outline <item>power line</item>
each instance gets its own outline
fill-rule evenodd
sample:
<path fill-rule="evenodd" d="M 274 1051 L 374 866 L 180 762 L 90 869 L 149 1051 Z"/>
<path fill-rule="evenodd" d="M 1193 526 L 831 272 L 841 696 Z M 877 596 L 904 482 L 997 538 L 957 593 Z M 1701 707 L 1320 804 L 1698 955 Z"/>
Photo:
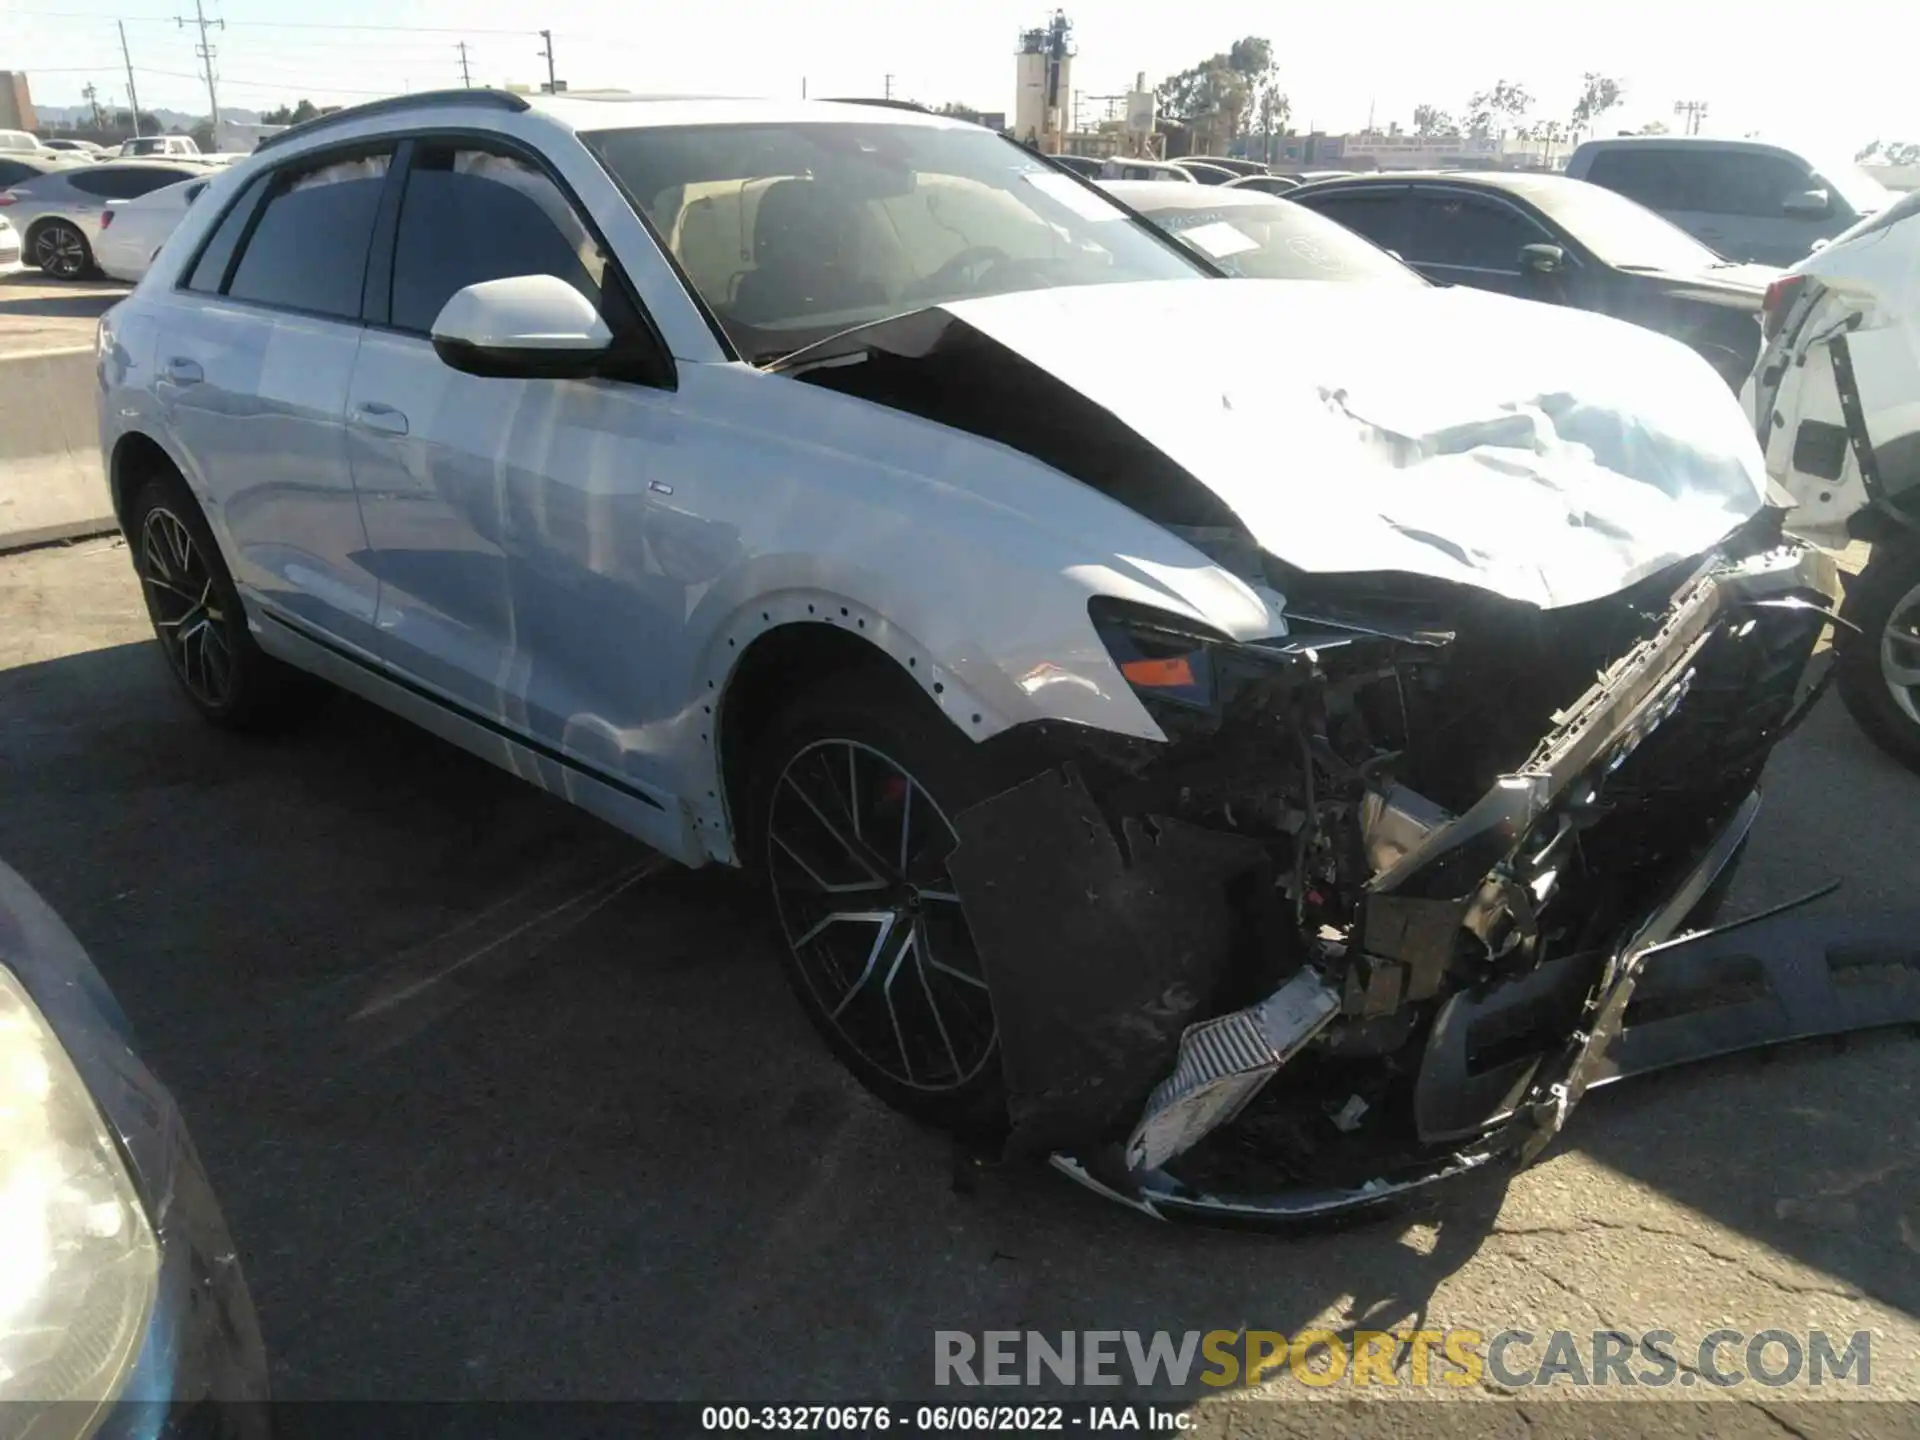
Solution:
<path fill-rule="evenodd" d="M 230 24 L 244 28 L 306 29 L 434 34 L 474 34 L 523 37 L 540 32 L 530 29 L 488 29 L 465 26 L 457 27 L 435 27 L 383 24 L 324 22 L 295 22 L 235 19 Z M 116 20 L 115 16 L 82 12 L 10 10 L 6 14 L 37 18 L 52 18 L 110 23 Z M 172 23 L 177 17 L 127 15 L 119 18 L 128 23 Z M 224 20 L 210 23 L 229 23 Z"/>
<path fill-rule="evenodd" d="M 396 93 L 392 87 L 381 89 L 369 89 L 338 85 L 327 81 L 307 80 L 296 83 L 278 79 L 245 79 L 221 75 L 220 84 L 227 88 L 265 89 L 285 93 L 304 91 L 310 95 L 331 93 L 384 96 Z M 203 75 L 192 72 L 180 72 L 141 66 L 135 68 L 137 73 L 168 78 L 201 80 Z"/>

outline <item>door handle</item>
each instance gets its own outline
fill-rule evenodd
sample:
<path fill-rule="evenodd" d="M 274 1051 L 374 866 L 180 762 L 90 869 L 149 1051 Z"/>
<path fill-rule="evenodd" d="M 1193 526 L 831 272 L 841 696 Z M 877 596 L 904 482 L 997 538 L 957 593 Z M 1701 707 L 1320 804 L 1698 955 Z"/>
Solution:
<path fill-rule="evenodd" d="M 201 364 L 189 358 L 176 356 L 169 359 L 165 366 L 165 377 L 174 383 L 183 385 L 199 383 L 205 378 Z"/>
<path fill-rule="evenodd" d="M 367 401 L 356 407 L 353 414 L 353 421 L 363 429 L 386 435 L 403 436 L 409 434 L 409 423 L 405 414 L 394 407 L 383 402 Z"/>

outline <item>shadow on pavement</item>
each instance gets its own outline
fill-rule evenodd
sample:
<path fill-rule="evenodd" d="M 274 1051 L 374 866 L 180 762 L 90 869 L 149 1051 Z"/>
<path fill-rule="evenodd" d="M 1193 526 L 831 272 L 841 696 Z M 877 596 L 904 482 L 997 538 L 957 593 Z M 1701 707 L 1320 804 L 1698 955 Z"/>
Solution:
<path fill-rule="evenodd" d="M 148 1059 L 176 1093 L 225 1205 L 263 1318 L 279 1398 L 667 1398 L 794 1401 L 930 1395 L 935 1329 L 1294 1329 L 1331 1310 L 1356 1329 L 1417 1323 L 1439 1285 L 1477 1254 L 1501 1211 L 1503 1176 L 1474 1177 L 1363 1227 L 1281 1237 L 1156 1226 L 1043 1172 L 990 1172 L 960 1186 L 949 1145 L 867 1099 L 817 1042 L 789 996 L 756 901 L 733 874 L 652 867 L 644 848 L 373 708 L 338 696 L 290 737 L 257 741 L 214 732 L 185 710 L 152 644 L 129 644 L 0 672 L 0 771 L 15 778 L 0 814 L 0 852 L 65 915 L 133 1016 Z M 1767 1213 L 1768 1176 L 1805 1161 L 1805 1125 L 1788 1105 L 1847 1105 L 1872 1096 L 1808 1098 L 1829 1080 L 1818 1057 L 1788 1056 L 1763 1077 L 1750 1060 L 1624 1087 L 1594 1099 L 1567 1142 L 1912 1310 L 1920 1294 L 1848 1226 L 1889 1225 L 1916 1134 L 1910 1094 L 1829 1149 L 1890 1170 L 1879 1191 L 1837 1190 L 1819 1225 Z"/>
<path fill-rule="evenodd" d="M 92 318 L 103 314 L 123 297 L 118 294 L 101 296 L 87 295 L 9 298 L 0 298 L 0 319 L 14 316 L 48 318 Z"/>

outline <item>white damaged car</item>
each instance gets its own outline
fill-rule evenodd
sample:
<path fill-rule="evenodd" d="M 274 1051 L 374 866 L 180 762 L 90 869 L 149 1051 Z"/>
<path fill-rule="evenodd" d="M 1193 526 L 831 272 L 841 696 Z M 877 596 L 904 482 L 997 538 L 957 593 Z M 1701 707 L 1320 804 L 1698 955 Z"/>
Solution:
<path fill-rule="evenodd" d="M 1885 752 L 1920 772 L 1920 192 L 1860 222 L 1777 279 L 1766 296 L 1764 345 L 1742 395 L 1765 453 L 1768 475 L 1797 501 L 1789 523 L 1794 534 L 1838 550 L 1857 540 L 1871 541 L 1870 558 L 1859 575 L 1849 580 L 1843 618 L 1852 623 L 1836 637 L 1838 690 L 1863 729 Z"/>
<path fill-rule="evenodd" d="M 101 429 L 115 500 L 160 641 L 189 700 L 214 721 L 252 725 L 286 716 L 314 675 L 369 697 L 686 862 L 747 867 L 771 895 L 795 992 L 827 1042 L 876 1095 L 1011 1155 L 1040 1157 L 1153 1213 L 1305 1214 L 1352 1206 L 1548 1141 L 1607 1058 L 1646 953 L 1693 913 L 1745 838 L 1767 755 L 1804 706 L 1837 586 L 1825 554 L 1783 538 L 1753 434 L 1715 372 L 1679 343 L 1606 317 L 1416 285 L 1231 280 L 1083 181 L 985 130 L 896 108 L 460 92 L 383 101 L 287 130 L 210 184 L 138 288 L 100 327 Z"/>

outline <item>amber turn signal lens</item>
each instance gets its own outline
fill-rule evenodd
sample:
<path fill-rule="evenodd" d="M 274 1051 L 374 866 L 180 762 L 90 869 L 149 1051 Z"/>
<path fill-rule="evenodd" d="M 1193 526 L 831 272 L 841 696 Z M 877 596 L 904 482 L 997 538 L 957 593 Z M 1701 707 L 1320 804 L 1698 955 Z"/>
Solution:
<path fill-rule="evenodd" d="M 1137 659 L 1123 663 L 1121 669 L 1124 676 L 1133 685 L 1150 688 L 1190 688 L 1196 684 L 1189 656 L 1161 659 Z"/>

